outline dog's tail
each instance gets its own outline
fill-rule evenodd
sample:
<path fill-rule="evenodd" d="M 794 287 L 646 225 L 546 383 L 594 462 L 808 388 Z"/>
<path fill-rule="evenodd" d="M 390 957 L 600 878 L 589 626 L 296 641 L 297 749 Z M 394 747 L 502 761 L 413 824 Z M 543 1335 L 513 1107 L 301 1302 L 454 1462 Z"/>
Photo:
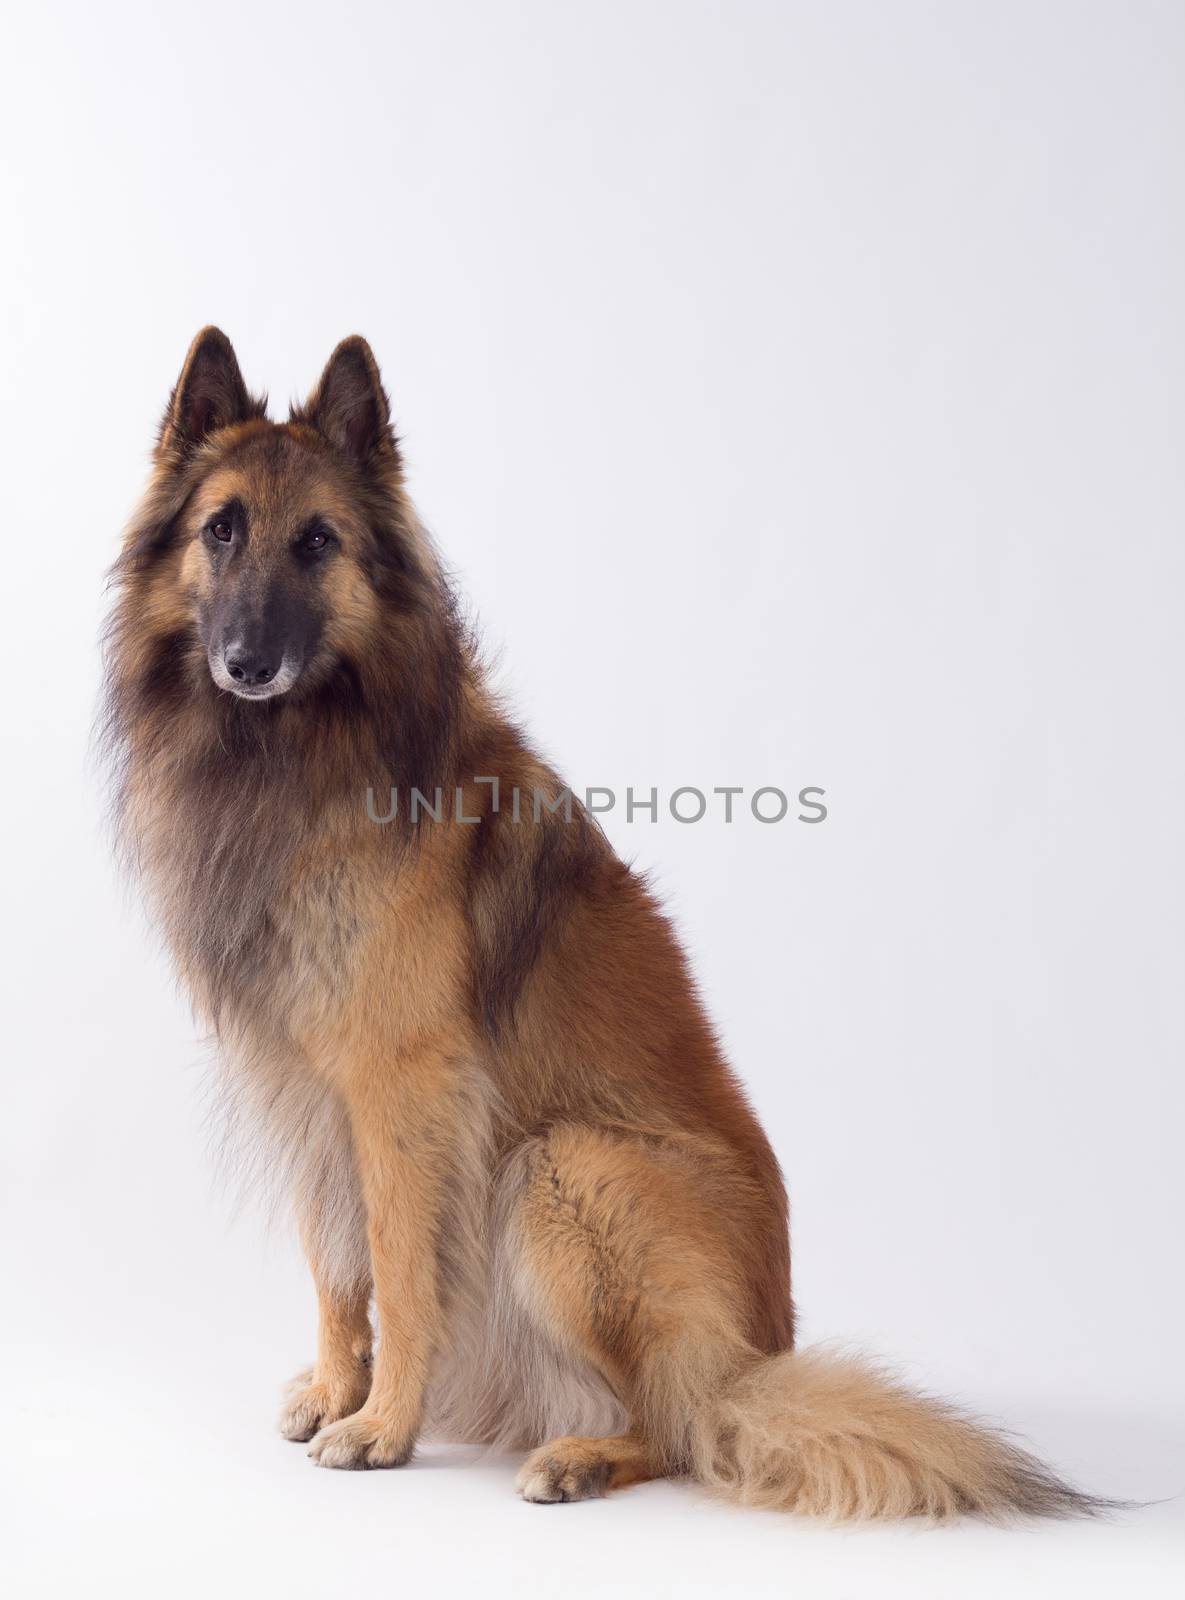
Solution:
<path fill-rule="evenodd" d="M 983 1425 L 944 1402 L 916 1394 L 861 1358 L 816 1349 L 755 1358 L 699 1408 L 688 1443 L 694 1477 L 740 1502 L 835 1519 L 898 1518 L 919 1515 L 944 1520 L 963 1513 L 987 1517 L 1095 1515 L 1115 1504 L 1079 1492 L 1001 1433 Z"/>

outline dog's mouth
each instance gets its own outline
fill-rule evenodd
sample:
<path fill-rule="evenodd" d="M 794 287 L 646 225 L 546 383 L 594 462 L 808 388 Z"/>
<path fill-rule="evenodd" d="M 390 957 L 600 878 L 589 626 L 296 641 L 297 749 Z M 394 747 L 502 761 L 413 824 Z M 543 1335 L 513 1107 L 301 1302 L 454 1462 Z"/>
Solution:
<path fill-rule="evenodd" d="M 277 681 L 269 684 L 254 686 L 241 686 L 236 684 L 226 685 L 219 685 L 240 699 L 247 700 L 266 700 L 279 697 L 288 691 L 285 686 Z"/>

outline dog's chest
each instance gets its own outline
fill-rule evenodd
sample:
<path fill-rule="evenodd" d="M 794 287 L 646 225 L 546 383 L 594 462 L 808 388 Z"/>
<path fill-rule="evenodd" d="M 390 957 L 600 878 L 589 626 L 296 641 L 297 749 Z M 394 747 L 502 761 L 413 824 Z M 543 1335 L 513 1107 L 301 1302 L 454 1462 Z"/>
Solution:
<path fill-rule="evenodd" d="M 259 916 L 263 942 L 261 957 L 277 990 L 285 995 L 286 1011 L 294 1019 L 310 1016 L 328 1018 L 343 1001 L 352 981 L 355 959 L 364 931 L 366 894 L 357 868 L 348 858 L 297 863 L 286 884 Z"/>
<path fill-rule="evenodd" d="M 364 903 L 373 898 L 366 863 L 359 861 L 349 839 L 329 828 L 296 827 L 281 813 L 257 815 L 250 826 L 232 826 L 230 817 L 180 820 L 167 804 L 144 805 L 137 820 L 143 866 L 182 974 L 199 1007 L 221 1031 L 284 1034 L 328 1024 L 347 996 L 368 920 Z"/>

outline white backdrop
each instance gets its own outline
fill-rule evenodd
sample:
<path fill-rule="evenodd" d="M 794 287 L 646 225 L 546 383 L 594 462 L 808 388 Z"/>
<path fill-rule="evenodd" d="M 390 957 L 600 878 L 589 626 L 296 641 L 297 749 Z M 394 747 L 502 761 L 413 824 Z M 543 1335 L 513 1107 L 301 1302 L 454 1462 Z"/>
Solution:
<path fill-rule="evenodd" d="M 248 380 L 286 407 L 348 331 L 368 335 L 391 389 L 417 500 L 475 610 L 514 704 L 574 785 L 822 785 L 831 813 L 823 825 L 607 820 L 619 848 L 653 871 L 688 940 L 705 993 L 788 1172 L 804 1338 L 843 1336 L 900 1361 L 922 1381 L 1013 1422 L 1059 1464 L 1102 1493 L 1169 1498 L 1185 1488 L 1181 1373 L 1182 739 L 1183 11 L 1172 3 L 618 3 L 58 3 L 9 18 L 4 67 L 4 441 L 6 979 L 5 1264 L 6 1560 L 21 1594 L 328 1594 L 359 1584 L 500 1592 L 836 1594 L 1167 1593 L 1181 1575 L 1177 1502 L 1102 1527 L 837 1533 L 716 1506 L 669 1484 L 550 1514 L 514 1501 L 505 1464 L 464 1467 L 437 1453 L 400 1474 L 325 1474 L 271 1432 L 279 1384 L 312 1352 L 313 1304 L 295 1248 L 217 1190 L 203 1128 L 202 1051 L 164 961 L 108 865 L 98 783 L 84 756 L 97 693 L 103 575 L 141 483 L 155 422 L 194 330 L 216 320 L 233 338 Z"/>

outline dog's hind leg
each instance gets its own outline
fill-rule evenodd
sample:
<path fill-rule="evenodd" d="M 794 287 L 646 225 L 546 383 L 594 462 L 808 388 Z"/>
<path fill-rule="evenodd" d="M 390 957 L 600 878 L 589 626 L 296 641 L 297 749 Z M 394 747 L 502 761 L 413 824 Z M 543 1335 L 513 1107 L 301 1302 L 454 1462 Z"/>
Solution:
<path fill-rule="evenodd" d="M 708 1398 L 753 1355 L 744 1333 L 746 1289 L 724 1230 L 731 1209 L 720 1185 L 745 1187 L 728 1154 L 705 1144 L 564 1126 L 533 1142 L 522 1154 L 521 1187 L 509 1221 L 515 1291 L 527 1315 L 555 1346 L 594 1368 L 619 1401 L 629 1421 L 625 1432 L 607 1438 L 561 1437 L 533 1451 L 518 1477 L 518 1491 L 528 1500 L 549 1503 L 587 1498 L 644 1479 L 687 1471 L 691 1463 L 691 1431 Z"/>

